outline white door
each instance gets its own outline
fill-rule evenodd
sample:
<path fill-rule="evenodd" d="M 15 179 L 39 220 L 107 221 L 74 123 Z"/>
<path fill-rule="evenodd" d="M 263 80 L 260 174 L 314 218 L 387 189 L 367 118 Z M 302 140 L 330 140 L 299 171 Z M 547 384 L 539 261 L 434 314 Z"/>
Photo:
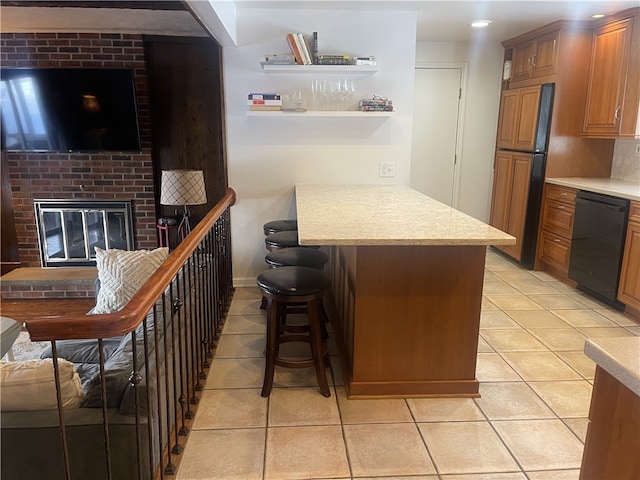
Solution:
<path fill-rule="evenodd" d="M 410 173 L 410 186 L 416 190 L 450 206 L 457 207 L 460 164 L 458 152 L 461 119 L 461 94 L 463 86 L 463 66 L 457 67 L 417 67 L 415 75 L 415 96 L 413 130 L 412 153 Z"/>

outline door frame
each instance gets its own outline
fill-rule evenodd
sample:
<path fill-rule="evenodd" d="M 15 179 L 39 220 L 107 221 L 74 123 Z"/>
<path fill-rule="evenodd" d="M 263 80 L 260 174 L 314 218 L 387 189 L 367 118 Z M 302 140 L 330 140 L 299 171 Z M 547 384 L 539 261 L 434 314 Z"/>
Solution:
<path fill-rule="evenodd" d="M 428 69 L 457 69 L 461 70 L 461 76 L 460 85 L 461 93 L 458 104 L 456 135 L 455 150 L 456 161 L 454 167 L 452 199 L 452 207 L 457 209 L 459 202 L 461 175 L 463 156 L 463 151 L 462 147 L 464 135 L 463 129 L 464 125 L 464 117 L 466 109 L 466 99 L 468 75 L 468 63 L 464 62 L 416 62 L 415 66 L 415 70 Z M 415 111 L 415 100 L 414 102 L 414 113 Z M 414 89 L 418 86 L 414 84 Z M 413 128 L 415 129 L 415 123 Z"/>

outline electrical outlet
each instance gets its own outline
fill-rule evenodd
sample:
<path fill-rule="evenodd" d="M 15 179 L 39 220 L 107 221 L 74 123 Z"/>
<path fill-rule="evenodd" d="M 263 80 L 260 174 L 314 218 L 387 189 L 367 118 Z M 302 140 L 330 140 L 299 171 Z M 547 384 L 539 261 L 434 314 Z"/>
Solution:
<path fill-rule="evenodd" d="M 382 177 L 395 177 L 395 162 L 380 162 L 379 165 L 379 176 Z"/>
<path fill-rule="evenodd" d="M 640 143 L 639 143 L 635 145 L 635 154 L 636 156 L 640 156 Z"/>

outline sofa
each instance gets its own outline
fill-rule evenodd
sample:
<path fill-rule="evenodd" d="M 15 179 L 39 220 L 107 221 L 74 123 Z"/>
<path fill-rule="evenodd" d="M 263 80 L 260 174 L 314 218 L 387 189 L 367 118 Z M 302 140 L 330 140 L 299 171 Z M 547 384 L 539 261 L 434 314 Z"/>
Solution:
<path fill-rule="evenodd" d="M 172 364 L 176 361 L 172 351 L 180 335 L 184 336 L 184 326 L 176 326 L 172 320 L 177 312 L 170 304 L 160 299 L 134 332 L 123 336 L 103 339 L 104 364 L 111 475 L 114 480 L 129 480 L 138 478 L 138 454 L 136 435 L 140 436 L 141 472 L 143 480 L 152 478 L 151 472 L 160 465 L 160 451 L 166 441 L 157 440 L 159 428 L 165 440 L 173 426 L 167 429 L 166 414 L 157 414 L 166 411 L 167 396 L 163 392 L 173 392 L 173 375 L 165 375 L 165 366 L 173 373 Z M 1 459 L 0 478 L 10 480 L 66 480 L 57 402 L 52 403 L 48 389 L 54 388 L 52 374 L 46 375 L 47 368 L 52 372 L 52 351 L 50 347 L 42 354 L 41 359 L 24 362 L 5 363 L 2 367 L 43 371 L 38 387 L 43 394 L 31 389 L 33 382 L 32 374 L 26 382 L 21 378 L 12 383 L 10 375 L 2 377 L 2 409 L 0 413 Z M 99 357 L 98 340 L 58 340 L 56 346 L 65 408 L 62 410 L 66 431 L 71 479 L 107 479 Z M 130 380 L 133 369 L 140 376 L 134 388 Z M 168 395 L 169 411 L 173 411 L 176 395 Z M 100 286 L 96 306 L 89 314 L 100 313 Z M 188 348 L 182 348 L 183 356 L 190 355 Z M 191 293 L 186 303 L 192 302 L 195 295 Z M 106 283 L 99 275 L 99 286 Z M 140 428 L 136 428 L 136 417 L 140 422 Z M 134 340 L 136 356 L 134 360 Z"/>

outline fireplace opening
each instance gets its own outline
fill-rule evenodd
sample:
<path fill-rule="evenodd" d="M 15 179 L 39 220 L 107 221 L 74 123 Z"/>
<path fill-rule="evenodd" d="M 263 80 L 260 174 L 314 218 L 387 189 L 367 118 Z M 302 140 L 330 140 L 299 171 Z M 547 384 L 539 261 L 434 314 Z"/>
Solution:
<path fill-rule="evenodd" d="M 89 200 L 48 200 L 34 200 L 41 261 L 43 267 L 78 266 L 96 266 L 94 247 L 110 249 L 133 250 L 133 234 L 131 201 Z"/>

